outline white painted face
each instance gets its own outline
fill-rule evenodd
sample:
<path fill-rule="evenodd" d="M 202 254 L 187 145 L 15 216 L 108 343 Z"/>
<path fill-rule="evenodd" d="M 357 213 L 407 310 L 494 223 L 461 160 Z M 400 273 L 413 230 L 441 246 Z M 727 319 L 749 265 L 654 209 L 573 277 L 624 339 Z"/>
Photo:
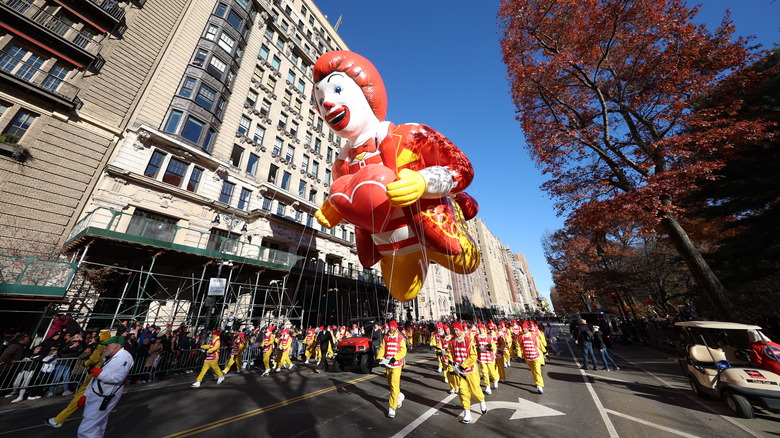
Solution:
<path fill-rule="evenodd" d="M 359 85 L 351 78 L 342 72 L 333 72 L 316 84 L 314 91 L 316 103 L 320 113 L 331 128 L 340 136 L 346 138 L 355 138 L 367 130 L 370 126 L 378 121 Z"/>

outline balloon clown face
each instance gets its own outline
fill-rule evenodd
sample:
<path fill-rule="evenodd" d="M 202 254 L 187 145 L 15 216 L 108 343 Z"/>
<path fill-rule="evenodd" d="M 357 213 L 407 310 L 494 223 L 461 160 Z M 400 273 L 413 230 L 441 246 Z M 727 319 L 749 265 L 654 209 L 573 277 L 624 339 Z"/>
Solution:
<path fill-rule="evenodd" d="M 371 126 L 379 123 L 359 85 L 351 78 L 342 72 L 335 72 L 330 74 L 315 87 L 314 93 L 318 110 L 326 122 L 334 131 L 338 135 L 344 138 L 351 139 L 368 130 Z"/>
<path fill-rule="evenodd" d="M 435 262 L 457 273 L 472 273 L 479 264 L 479 253 L 472 238 L 466 232 L 465 221 L 476 215 L 478 207 L 474 199 L 462 192 L 474 176 L 471 163 L 459 149 L 441 134 L 429 127 L 419 124 L 396 125 L 386 120 L 387 97 L 383 81 L 375 67 L 362 56 L 346 51 L 332 51 L 319 58 L 313 69 L 314 86 L 313 95 L 318 112 L 337 135 L 347 139 L 332 167 L 333 181 L 328 198 L 314 215 L 323 227 L 332 228 L 344 220 L 354 224 L 358 256 L 363 267 L 368 268 L 380 263 L 390 294 L 403 303 L 414 299 L 423 284 L 430 262 Z"/>

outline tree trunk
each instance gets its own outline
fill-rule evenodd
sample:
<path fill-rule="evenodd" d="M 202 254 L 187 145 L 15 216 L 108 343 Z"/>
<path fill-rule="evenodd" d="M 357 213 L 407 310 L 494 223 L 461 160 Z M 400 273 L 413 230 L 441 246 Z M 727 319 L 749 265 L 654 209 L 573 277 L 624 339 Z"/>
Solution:
<path fill-rule="evenodd" d="M 685 231 L 680 225 L 674 216 L 668 214 L 663 217 L 661 224 L 672 241 L 677 251 L 683 259 L 698 286 L 711 303 L 715 314 L 724 321 L 734 321 L 738 319 L 738 312 L 731 307 L 725 294 L 725 289 L 702 256 L 693 244 Z"/>

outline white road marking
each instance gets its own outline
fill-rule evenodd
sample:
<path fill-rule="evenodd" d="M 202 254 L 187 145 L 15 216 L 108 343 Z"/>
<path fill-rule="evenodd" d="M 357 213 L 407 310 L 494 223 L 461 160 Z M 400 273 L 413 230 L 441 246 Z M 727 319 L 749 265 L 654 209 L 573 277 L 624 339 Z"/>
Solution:
<path fill-rule="evenodd" d="M 584 369 L 579 369 L 587 388 L 600 414 L 609 434 L 609 438 L 619 438 L 619 436 L 607 413 L 590 382 Z M 567 342 L 567 346 L 569 347 L 570 353 L 575 363 L 580 364 L 572 348 L 571 344 Z"/>
<path fill-rule="evenodd" d="M 411 432 L 430 417 L 439 411 L 439 409 L 445 405 L 451 400 L 457 396 L 454 394 L 450 394 L 441 401 L 433 407 L 431 408 L 403 429 L 393 436 L 393 438 L 403 438 Z"/>
<path fill-rule="evenodd" d="M 685 390 L 675 387 L 663 379 L 655 375 L 632 361 L 623 358 L 623 361 L 631 364 L 654 378 L 667 387 L 675 389 L 686 397 L 702 407 L 739 428 L 755 438 L 763 438 L 763 435 L 758 434 L 732 418 L 722 415 L 715 410 L 701 402 L 698 398 L 692 395 L 692 391 L 689 391 L 687 386 Z"/>
<path fill-rule="evenodd" d="M 486 403 L 489 413 L 496 409 L 509 409 L 515 411 L 509 419 L 512 420 L 550 416 L 567 415 L 564 413 L 540 404 L 518 397 L 518 402 L 500 401 L 490 401 Z M 474 422 L 476 422 L 482 417 L 482 413 L 473 413 Z M 478 408 L 480 404 L 472 404 L 472 407 L 476 406 Z"/>
<path fill-rule="evenodd" d="M 698 436 L 682 432 L 647 421 L 618 412 L 611 410 L 606 410 L 607 413 L 621 417 L 639 423 L 659 429 L 673 434 L 685 437 L 694 438 L 698 438 Z"/>

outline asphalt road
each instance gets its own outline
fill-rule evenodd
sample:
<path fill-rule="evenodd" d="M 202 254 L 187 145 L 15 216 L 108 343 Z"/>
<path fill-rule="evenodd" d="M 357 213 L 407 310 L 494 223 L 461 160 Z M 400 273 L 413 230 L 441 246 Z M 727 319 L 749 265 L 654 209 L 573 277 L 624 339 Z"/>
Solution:
<path fill-rule="evenodd" d="M 546 393 L 537 395 L 528 367 L 515 361 L 507 371 L 507 381 L 487 397 L 489 412 L 482 416 L 476 403 L 471 407 L 475 423 L 466 425 L 457 420 L 462 411 L 457 396 L 451 395 L 436 368 L 434 354 L 427 347 L 418 347 L 410 353 L 402 377 L 402 387 L 406 400 L 394 419 L 386 418 L 388 389 L 384 376 L 377 367 L 372 374 L 360 374 L 358 370 L 315 374 L 311 365 L 296 364 L 295 368 L 265 377 L 256 372 L 228 376 L 220 386 L 210 375 L 199 389 L 189 388 L 195 376 L 184 376 L 153 384 L 129 386 L 110 418 L 106 437 L 339 437 L 504 437 L 508 436 L 561 437 L 767 437 L 780 435 L 780 416 L 759 411 L 756 418 L 749 420 L 734 418 L 722 401 L 698 399 L 691 391 L 674 358 L 664 352 L 641 346 L 617 346 L 610 351 L 621 369 L 613 372 L 581 370 L 575 358 L 576 346 L 561 342 L 561 356 L 553 356 L 543 370 Z M 80 410 L 59 430 L 42 425 L 44 420 L 57 414 L 69 401 L 64 397 L 0 406 L 0 437 L 50 437 L 75 436 L 80 419 Z"/>

